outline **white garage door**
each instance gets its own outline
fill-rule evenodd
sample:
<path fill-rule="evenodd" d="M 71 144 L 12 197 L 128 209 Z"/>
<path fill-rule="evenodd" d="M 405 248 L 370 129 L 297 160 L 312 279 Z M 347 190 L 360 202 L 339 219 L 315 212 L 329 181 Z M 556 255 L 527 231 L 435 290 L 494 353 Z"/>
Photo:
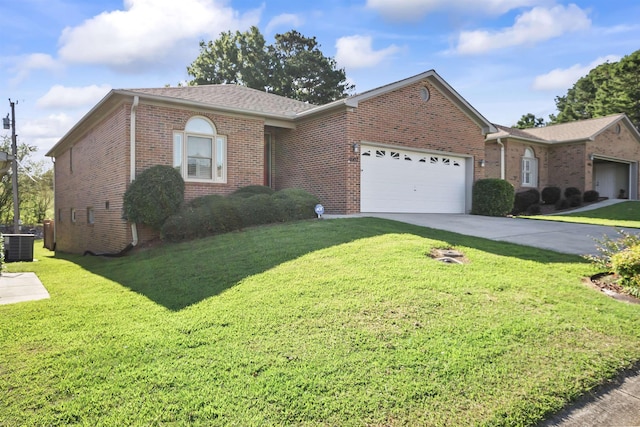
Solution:
<path fill-rule="evenodd" d="M 446 155 L 421 153 L 412 151 L 362 146 L 361 151 L 361 212 L 435 213 L 464 213 L 466 196 L 465 158 Z"/>

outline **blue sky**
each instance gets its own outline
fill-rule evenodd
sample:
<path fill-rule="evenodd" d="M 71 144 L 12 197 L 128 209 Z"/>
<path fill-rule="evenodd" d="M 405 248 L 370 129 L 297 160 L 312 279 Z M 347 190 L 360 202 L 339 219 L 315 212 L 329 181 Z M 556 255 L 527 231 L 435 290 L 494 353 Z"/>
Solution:
<path fill-rule="evenodd" d="M 433 68 L 482 114 L 494 123 L 513 125 L 523 114 L 531 112 L 544 117 L 555 111 L 554 97 L 565 94 L 567 89 L 591 68 L 605 61 L 615 61 L 640 48 L 640 3 L 633 0 L 354 0 L 297 1 L 269 0 L 24 0 L 13 2 L 2 0 L 3 11 L 0 15 L 2 50 L 0 54 L 0 116 L 10 112 L 8 98 L 17 102 L 16 121 L 19 140 L 39 147 L 40 157 L 111 89 L 172 86 L 189 79 L 186 68 L 198 55 L 198 41 L 215 39 L 223 31 L 247 30 L 252 24 L 258 26 L 270 44 L 275 34 L 294 29 L 307 36 L 316 36 L 325 55 L 335 57 L 359 93 Z"/>

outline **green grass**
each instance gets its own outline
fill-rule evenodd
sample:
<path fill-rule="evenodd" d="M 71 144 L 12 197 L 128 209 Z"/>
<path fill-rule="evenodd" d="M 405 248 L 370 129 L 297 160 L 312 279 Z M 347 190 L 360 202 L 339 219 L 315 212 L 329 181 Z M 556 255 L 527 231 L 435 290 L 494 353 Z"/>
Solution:
<path fill-rule="evenodd" d="M 640 228 L 640 201 L 627 201 L 604 207 L 581 212 L 569 213 L 561 215 L 545 215 L 529 216 L 526 218 L 544 220 L 570 222 L 598 225 L 611 226 L 626 228 Z"/>
<path fill-rule="evenodd" d="M 0 425 L 188 425 L 277 426 L 534 425 L 581 394 L 640 360 L 640 329 L 636 328 L 640 307 L 618 302 L 581 284 L 581 278 L 592 273 L 592 267 L 578 257 L 370 218 L 301 222 L 260 228 L 140 252 L 118 259 L 53 255 L 37 246 L 38 262 L 9 264 L 10 271 L 35 271 L 52 295 L 48 300 L 0 306 Z M 454 246 L 471 261 L 465 265 L 442 264 L 427 256 L 432 248 Z"/>

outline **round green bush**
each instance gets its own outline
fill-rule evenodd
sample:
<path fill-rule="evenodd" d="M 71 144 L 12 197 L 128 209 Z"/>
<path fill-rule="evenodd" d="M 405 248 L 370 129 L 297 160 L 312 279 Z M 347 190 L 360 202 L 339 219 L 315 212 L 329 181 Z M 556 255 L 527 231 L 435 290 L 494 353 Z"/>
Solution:
<path fill-rule="evenodd" d="M 316 218 L 316 214 L 314 208 L 319 203 L 319 199 L 306 191 L 298 188 L 291 188 L 289 189 L 284 189 L 277 192 L 272 196 L 282 215 L 281 221 L 286 221 Z"/>
<path fill-rule="evenodd" d="M 622 285 L 638 288 L 640 287 L 640 245 L 634 245 L 623 250 L 611 256 L 612 271 L 620 276 Z"/>
<path fill-rule="evenodd" d="M 599 194 L 597 191 L 593 190 L 589 190 L 584 192 L 583 197 L 583 201 L 587 203 L 594 202 L 598 200 L 599 198 Z"/>
<path fill-rule="evenodd" d="M 552 205 L 557 203 L 561 199 L 562 193 L 561 189 L 559 187 L 552 186 L 548 187 L 544 187 L 541 193 L 541 198 L 544 204 Z"/>
<path fill-rule="evenodd" d="M 124 218 L 131 222 L 143 224 L 157 230 L 161 228 L 167 218 L 177 212 L 183 202 L 185 185 L 180 173 L 170 166 L 156 165 L 142 172 L 130 185 L 124 194 L 123 203 Z"/>
<path fill-rule="evenodd" d="M 569 199 L 573 196 L 576 195 L 580 196 L 582 193 L 578 188 L 574 187 L 567 187 L 564 192 L 564 194 L 565 198 Z"/>
<path fill-rule="evenodd" d="M 259 194 L 249 197 L 237 197 L 232 199 L 244 227 L 272 223 L 281 221 L 283 214 L 280 212 L 279 207 L 271 196 L 267 194 Z"/>
<path fill-rule="evenodd" d="M 529 190 L 522 191 L 515 194 L 514 199 L 513 214 L 519 214 L 527 211 L 531 205 L 538 204 L 540 197 L 540 193 L 535 189 L 527 189 Z"/>
<path fill-rule="evenodd" d="M 490 179 L 481 179 L 476 181 L 473 186 L 472 195 L 472 214 L 488 216 L 506 216 L 512 210 L 514 201 L 514 186 L 507 181 L 500 179 L 488 178 Z"/>
<path fill-rule="evenodd" d="M 582 205 L 582 198 L 580 194 L 574 194 L 569 197 L 568 198 L 569 207 L 573 208 L 578 207 Z"/>
<path fill-rule="evenodd" d="M 239 188 L 228 196 L 234 198 L 236 197 L 247 198 L 257 195 L 271 195 L 275 193 L 275 190 L 267 186 L 257 185 L 252 185 Z"/>

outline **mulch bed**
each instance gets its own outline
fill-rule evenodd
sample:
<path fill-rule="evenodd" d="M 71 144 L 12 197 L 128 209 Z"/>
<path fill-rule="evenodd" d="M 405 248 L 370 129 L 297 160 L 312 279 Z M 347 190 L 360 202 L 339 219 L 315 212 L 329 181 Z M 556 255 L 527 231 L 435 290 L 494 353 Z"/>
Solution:
<path fill-rule="evenodd" d="M 616 282 L 620 279 L 616 274 L 610 273 L 599 273 L 586 279 L 587 284 L 594 288 L 599 290 L 605 294 L 617 300 L 623 301 L 634 304 L 640 304 L 640 299 L 628 294 L 624 288 Z"/>

